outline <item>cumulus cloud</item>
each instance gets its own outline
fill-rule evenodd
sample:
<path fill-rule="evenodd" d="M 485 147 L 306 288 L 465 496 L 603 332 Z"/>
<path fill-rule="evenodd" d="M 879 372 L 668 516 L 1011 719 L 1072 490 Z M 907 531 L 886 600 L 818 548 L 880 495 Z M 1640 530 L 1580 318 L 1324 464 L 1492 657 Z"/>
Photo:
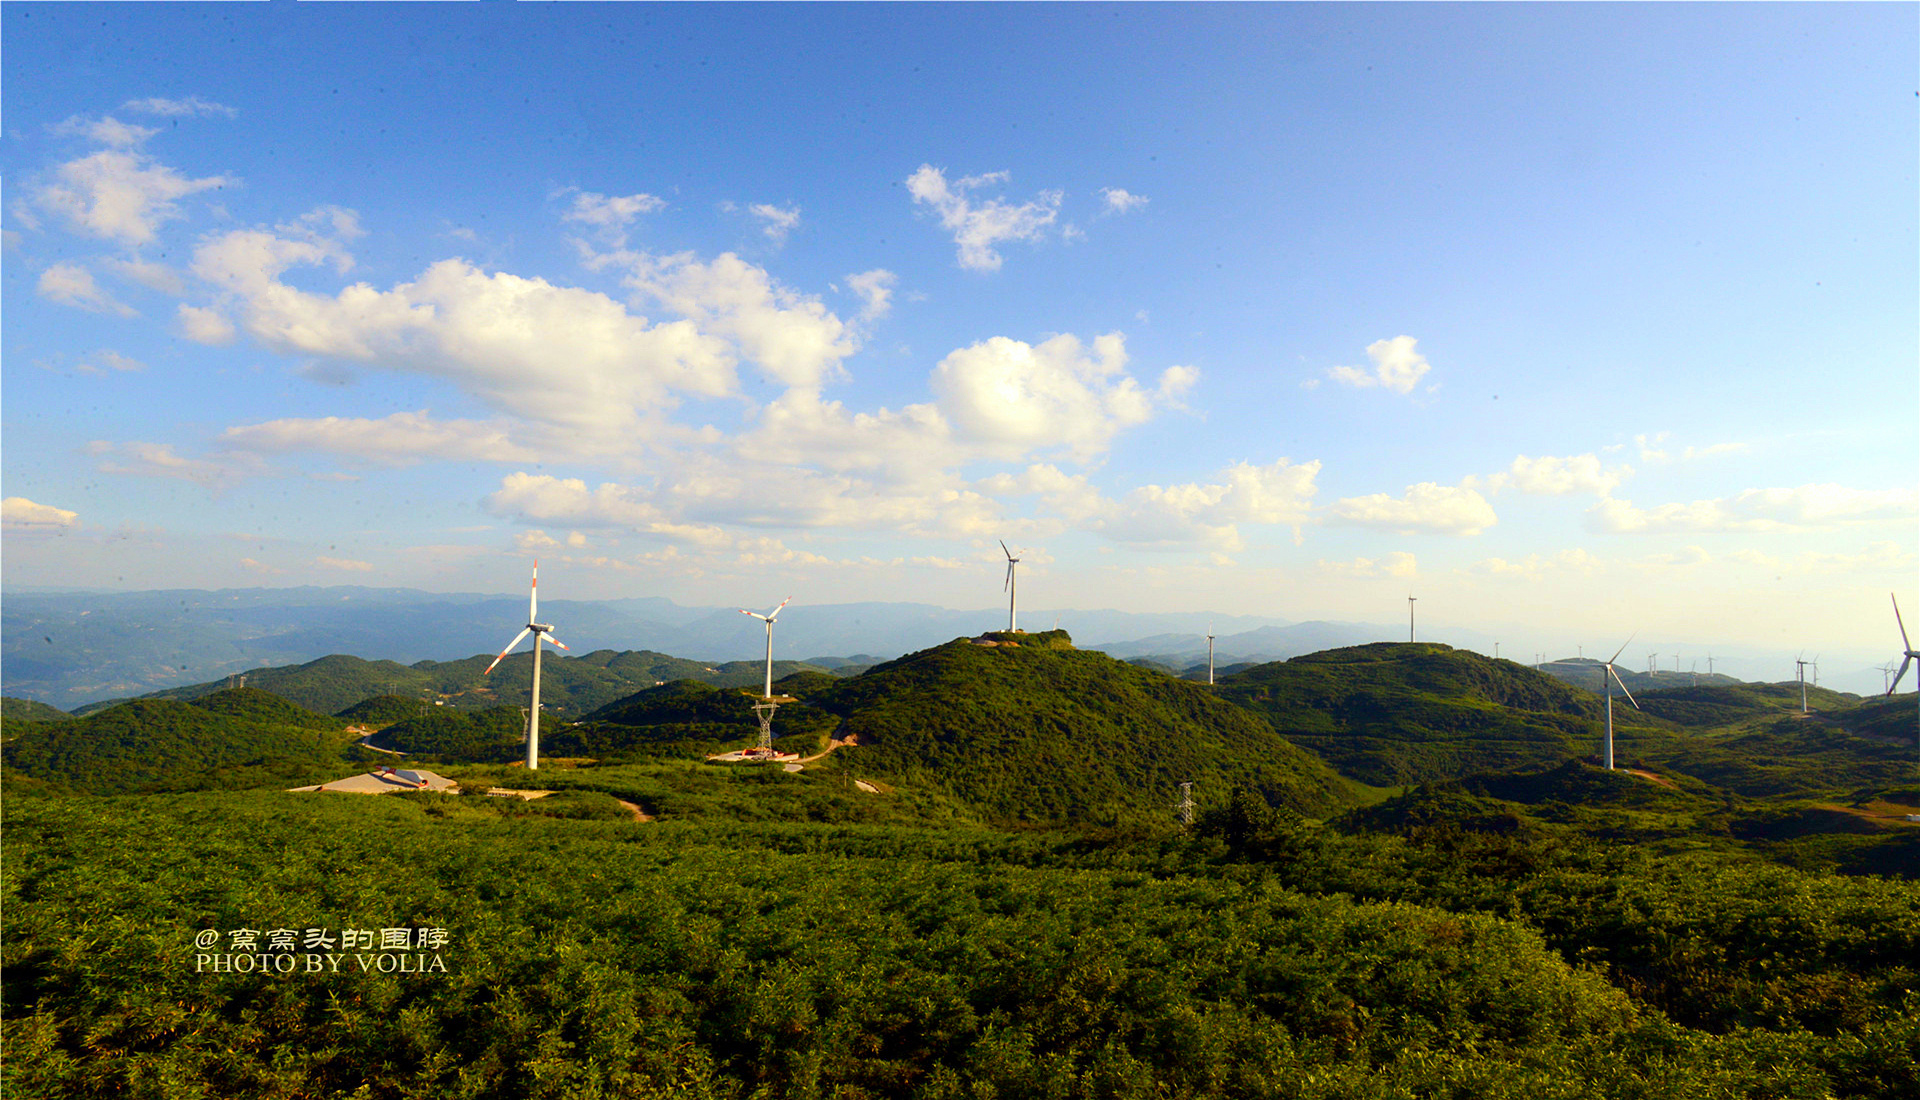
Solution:
<path fill-rule="evenodd" d="M 1403 394 L 1409 393 L 1430 370 L 1428 361 L 1414 349 L 1417 341 L 1413 337 L 1402 335 L 1389 340 L 1383 339 L 1370 344 L 1366 350 L 1373 363 L 1373 368 L 1342 366 L 1327 370 L 1328 376 L 1341 383 L 1362 388 L 1381 387 Z"/>
<path fill-rule="evenodd" d="M 983 186 L 1003 184 L 1010 178 L 1006 171 L 948 181 L 943 170 L 924 163 L 906 182 L 914 203 L 927 205 L 938 214 L 942 227 L 954 235 L 960 267 L 976 271 L 997 271 L 1004 261 L 994 246 L 1005 241 L 1038 240 L 1056 220 L 1063 193 L 1058 191 L 1042 192 L 1035 200 L 1015 205 L 994 198 L 978 204 L 968 194 Z"/>
<path fill-rule="evenodd" d="M 235 337 L 236 331 L 233 323 L 215 309 L 191 306 L 183 303 L 178 307 L 177 326 L 180 333 L 188 339 L 210 346 L 217 346 L 231 343 Z"/>
<path fill-rule="evenodd" d="M 1068 333 L 1034 345 L 1000 336 L 948 354 L 935 369 L 932 382 L 938 406 L 957 439 L 977 447 L 984 456 L 1015 460 L 1033 451 L 1061 451 L 1081 462 L 1106 448 L 1115 433 L 1151 418 L 1155 397 L 1124 372 L 1128 358 L 1121 333 L 1095 337 L 1090 348 Z M 1165 392 L 1176 393 L 1192 382 L 1186 368 L 1175 368 L 1162 378 Z"/>
<path fill-rule="evenodd" d="M 848 276 L 848 285 L 862 300 L 861 320 L 872 321 L 885 316 L 890 310 L 892 297 L 897 279 L 896 274 L 884 269 L 874 269 Z"/>
<path fill-rule="evenodd" d="M 1146 196 L 1133 194 L 1123 189 L 1113 188 L 1102 188 L 1100 192 L 1103 198 L 1105 213 L 1122 214 L 1144 207 L 1150 201 Z"/>
<path fill-rule="evenodd" d="M 1517 456 L 1507 470 L 1490 476 L 1484 481 L 1489 490 L 1496 493 L 1509 488 L 1528 494 L 1549 495 L 1569 495 L 1583 492 L 1606 496 L 1633 472 L 1631 467 L 1621 466 L 1610 470 L 1604 469 L 1597 454 L 1588 454 L 1564 457 L 1542 456 L 1535 458 L 1525 455 Z M 1474 487 L 1474 479 L 1469 479 L 1468 487 Z"/>
<path fill-rule="evenodd" d="M 1512 561 L 1496 557 L 1484 559 L 1473 566 L 1473 571 L 1494 576 L 1516 576 L 1535 581 L 1551 571 L 1575 572 L 1585 575 L 1591 574 L 1599 564 L 1599 560 L 1583 549 L 1576 548 L 1548 556 L 1530 554 L 1524 559 Z"/>
<path fill-rule="evenodd" d="M 1135 488 L 1097 529 L 1117 541 L 1139 545 L 1205 544 L 1231 553 L 1245 546 L 1239 528 L 1242 524 L 1284 524 L 1296 528 L 1306 521 L 1315 494 L 1320 462 L 1297 464 L 1281 459 L 1264 467 L 1241 462 L 1220 472 L 1218 480 L 1165 486 L 1148 485 Z"/>
<path fill-rule="evenodd" d="M 153 243 L 160 225 L 183 216 L 177 201 L 193 194 L 237 184 L 232 177 L 214 176 L 192 179 L 144 154 L 127 148 L 107 149 L 56 167 L 49 178 L 28 185 L 31 205 L 64 219 L 74 231 L 135 248 Z"/>
<path fill-rule="evenodd" d="M 35 502 L 27 498 L 17 496 L 0 499 L 0 527 L 13 534 L 62 534 L 79 525 L 77 512 Z"/>
<path fill-rule="evenodd" d="M 234 108 L 204 99 L 198 96 L 189 96 L 181 99 L 153 97 L 125 101 L 121 109 L 155 115 L 172 117 L 222 115 L 230 118 L 237 116 L 238 111 Z"/>
<path fill-rule="evenodd" d="M 765 270 L 727 252 L 704 264 L 688 253 L 665 256 L 622 252 L 600 258 L 599 262 L 620 262 L 629 270 L 622 282 L 647 300 L 654 301 L 697 324 L 701 332 L 724 336 L 773 377 L 791 388 L 814 389 L 843 375 L 840 363 L 859 346 L 846 325 L 817 299 L 777 284 Z"/>
<path fill-rule="evenodd" d="M 330 296 L 308 292 L 282 282 L 280 275 L 294 264 L 331 264 L 341 270 L 352 262 L 338 241 L 245 230 L 210 238 L 195 254 L 193 272 L 231 294 L 251 335 L 277 350 L 310 354 L 442 377 L 503 412 L 542 424 L 605 436 L 634 433 L 647 422 L 647 414 L 669 407 L 685 394 L 715 398 L 735 389 L 734 353 L 727 343 L 689 320 L 653 324 L 602 294 L 503 273 L 487 274 L 460 259 L 438 261 L 413 281 L 383 291 L 361 282 Z"/>
<path fill-rule="evenodd" d="M 1814 484 L 1791 488 L 1750 489 L 1730 497 L 1664 504 L 1650 509 L 1636 508 L 1630 501 L 1610 499 L 1601 501 L 1586 513 L 1590 528 L 1606 533 L 1755 532 L 1833 528 L 1868 523 L 1910 520 L 1916 515 L 1916 494 L 1911 490 L 1862 491 L 1834 484 Z"/>
<path fill-rule="evenodd" d="M 1400 579 L 1417 575 L 1417 562 L 1414 555 L 1404 552 L 1392 552 L 1379 559 L 1360 557 L 1348 562 L 1319 561 L 1316 566 L 1323 572 L 1338 576 L 1365 578 L 1395 577 Z"/>
<path fill-rule="evenodd" d="M 1498 519 L 1488 502 L 1471 488 L 1443 486 L 1428 482 L 1409 486 L 1401 498 L 1380 494 L 1341 499 L 1330 508 L 1329 515 L 1337 522 L 1354 525 L 1385 528 L 1407 534 L 1419 532 L 1472 536 L 1497 523 Z"/>
<path fill-rule="evenodd" d="M 53 264 L 42 272 L 37 284 L 37 292 L 48 300 L 94 312 L 113 314 L 124 317 L 137 316 L 136 311 L 116 299 L 97 285 L 90 270 L 76 263 L 64 262 Z"/>
<path fill-rule="evenodd" d="M 784 208 L 762 203 L 748 206 L 748 212 L 763 222 L 763 231 L 767 237 L 777 244 L 783 244 L 790 232 L 800 224 L 800 209 L 796 206 Z"/>
<path fill-rule="evenodd" d="M 223 444 L 234 449 L 270 453 L 313 451 L 333 453 L 360 461 L 389 465 L 402 465 L 431 460 L 482 460 L 512 462 L 537 460 L 537 452 L 512 440 L 506 424 L 463 420 L 436 421 L 423 411 L 395 413 L 380 419 L 331 417 L 311 419 L 289 418 L 226 429 L 221 438 Z"/>

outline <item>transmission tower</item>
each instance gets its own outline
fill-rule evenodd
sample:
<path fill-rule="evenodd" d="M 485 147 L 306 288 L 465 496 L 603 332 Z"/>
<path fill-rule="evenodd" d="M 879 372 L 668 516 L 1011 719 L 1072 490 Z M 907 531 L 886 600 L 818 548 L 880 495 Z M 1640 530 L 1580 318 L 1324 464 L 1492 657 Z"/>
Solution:
<path fill-rule="evenodd" d="M 769 696 L 754 704 L 752 708 L 758 719 L 760 728 L 758 747 L 762 752 L 772 752 L 772 717 L 780 704 Z"/>
<path fill-rule="evenodd" d="M 1177 806 L 1177 811 L 1180 823 L 1185 826 L 1192 826 L 1194 819 L 1195 804 L 1192 797 L 1192 782 L 1180 782 L 1181 800 Z"/>

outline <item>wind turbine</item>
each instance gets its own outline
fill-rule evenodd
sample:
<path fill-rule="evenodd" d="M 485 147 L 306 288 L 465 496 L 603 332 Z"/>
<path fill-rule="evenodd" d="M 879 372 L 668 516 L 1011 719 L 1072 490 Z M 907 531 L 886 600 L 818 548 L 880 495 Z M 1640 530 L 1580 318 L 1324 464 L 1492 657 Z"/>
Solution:
<path fill-rule="evenodd" d="M 1805 670 L 1809 662 L 1796 657 L 1797 675 L 1801 688 L 1802 702 L 1802 709 L 1801 713 L 1804 717 L 1808 713 Z"/>
<path fill-rule="evenodd" d="M 1415 642 L 1414 623 L 1414 605 L 1417 598 L 1410 595 L 1407 599 L 1409 604 L 1409 643 Z"/>
<path fill-rule="evenodd" d="M 1015 610 L 1017 595 L 1015 568 L 1021 559 L 1014 557 L 1006 546 L 1003 539 L 999 541 L 1007 560 L 1007 571 L 1003 590 L 1009 594 L 1009 634 L 1016 631 L 1016 615 Z"/>
<path fill-rule="evenodd" d="M 1908 668 L 1916 659 L 1920 659 L 1920 651 L 1916 650 L 1908 637 L 1898 610 L 1897 598 L 1890 594 L 1903 643 L 1903 660 L 1887 691 L 1887 696 L 1891 697 L 1906 673 Z M 1917 731 L 1916 743 L 1920 745 L 1920 731 Z M 1920 692 L 1916 692 L 1916 699 L 1920 702 Z"/>
<path fill-rule="evenodd" d="M 569 649 L 552 634 L 553 626 L 537 622 L 537 558 L 534 563 L 530 592 L 529 623 L 501 652 L 482 674 L 488 675 L 520 641 L 530 633 L 534 635 L 531 701 L 528 715 L 526 767 L 530 770 L 538 770 L 538 720 L 540 711 L 541 641 L 545 640 L 563 650 Z"/>
<path fill-rule="evenodd" d="M 1648 673 L 1650 678 L 1655 674 L 1655 662 L 1657 657 L 1657 653 L 1648 653 Z"/>
<path fill-rule="evenodd" d="M 1208 683 L 1212 687 L 1215 683 L 1214 666 L 1214 643 L 1215 637 L 1209 624 L 1207 637 L 1209 657 L 1208 664 Z"/>
<path fill-rule="evenodd" d="M 1623 644 L 1609 660 L 1603 664 L 1603 689 L 1606 699 L 1605 767 L 1609 770 L 1614 770 L 1613 731 L 1613 710 L 1611 692 L 1612 683 L 1617 682 L 1629 701 L 1636 709 L 1640 709 L 1616 671 L 1613 662 L 1632 640 L 1631 635 L 1627 642 Z"/>
<path fill-rule="evenodd" d="M 746 609 L 738 609 L 742 613 L 761 620 L 765 623 L 766 633 L 766 672 L 763 693 L 763 698 L 771 698 L 771 676 L 772 658 L 771 631 L 779 613 L 791 600 L 790 596 L 765 616 Z"/>

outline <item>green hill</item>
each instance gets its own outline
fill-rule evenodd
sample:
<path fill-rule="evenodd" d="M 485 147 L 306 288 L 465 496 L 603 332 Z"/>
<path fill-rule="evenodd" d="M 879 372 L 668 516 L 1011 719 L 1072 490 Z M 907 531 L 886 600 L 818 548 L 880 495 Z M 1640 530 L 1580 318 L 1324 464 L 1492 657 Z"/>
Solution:
<path fill-rule="evenodd" d="M 1551 677 L 1518 664 L 1430 643 L 1376 643 L 1321 652 L 1250 668 L 1218 679 L 1219 697 L 1255 713 L 1289 741 L 1319 753 L 1343 774 L 1373 785 L 1393 786 L 1487 771 L 1539 768 L 1596 751 L 1601 703 Z"/>
<path fill-rule="evenodd" d="M 361 756 L 340 733 L 258 721 L 170 700 L 137 700 L 69 722 L 32 724 L 3 745 L 6 768 L 47 784 L 92 794 L 186 791 L 239 786 L 288 786 L 336 777 Z"/>
<path fill-rule="evenodd" d="M 300 665 L 260 669 L 247 673 L 248 687 L 262 689 L 317 713 L 338 714 L 363 701 L 385 695 L 436 700 L 451 706 L 480 709 L 501 705 L 525 705 L 530 694 L 532 655 L 524 650 L 506 658 L 491 674 L 485 674 L 493 656 L 479 655 L 450 662 L 422 661 L 410 666 L 337 654 Z M 623 652 L 600 650 L 572 658 L 547 652 L 542 659 L 542 712 L 570 718 L 581 716 L 645 688 L 680 679 L 692 679 L 722 687 L 760 686 L 765 670 L 764 661 L 736 661 L 713 666 L 649 651 Z M 142 698 L 192 701 L 222 691 L 225 679 L 153 693 Z M 827 671 L 791 660 L 774 662 L 776 679 L 800 671 Z M 79 708 L 80 713 L 91 713 L 114 704 L 108 701 Z"/>
<path fill-rule="evenodd" d="M 338 719 L 349 724 L 370 727 L 375 730 L 383 729 L 396 723 L 422 714 L 428 705 L 422 698 L 387 694 L 375 696 L 361 701 L 336 713 Z"/>
<path fill-rule="evenodd" d="M 38 701 L 7 696 L 0 698 L 0 721 L 12 722 L 17 721 L 63 721 L 72 719 L 74 716 L 48 704 Z"/>
<path fill-rule="evenodd" d="M 262 689 L 254 687 L 242 687 L 220 691 L 193 700 L 193 705 L 212 712 L 258 724 L 291 726 L 308 729 L 336 731 L 343 727 L 339 719 L 316 713 Z"/>
<path fill-rule="evenodd" d="M 749 693 L 736 688 L 720 688 L 695 680 L 679 680 L 622 698 L 588 715 L 587 720 L 556 735 L 554 751 L 597 757 L 649 754 L 671 745 L 674 755 L 702 755 L 753 744 L 760 730 Z M 835 717 L 803 702 L 783 705 L 774 716 L 775 747 L 784 752 L 812 753 L 824 747 L 824 738 L 835 726 Z M 775 681 L 775 693 L 795 697 L 812 696 L 841 682 L 835 677 L 822 672 L 802 671 Z"/>
<path fill-rule="evenodd" d="M 1018 645 L 984 645 L 961 639 L 884 664 L 811 695 L 807 702 L 839 719 L 837 736 L 854 741 L 829 758 L 833 766 L 860 775 L 937 789 L 1000 819 L 1023 821 L 1110 821 L 1134 814 L 1166 819 L 1182 781 L 1194 781 L 1202 797 L 1219 797 L 1236 784 L 1258 789 L 1268 800 L 1319 817 L 1361 800 L 1359 792 L 1309 753 L 1290 744 L 1252 716 L 1214 697 L 1207 688 L 1114 660 L 1102 653 L 1076 650 L 1063 630 L 1028 635 L 989 635 L 983 641 L 1018 640 Z"/>

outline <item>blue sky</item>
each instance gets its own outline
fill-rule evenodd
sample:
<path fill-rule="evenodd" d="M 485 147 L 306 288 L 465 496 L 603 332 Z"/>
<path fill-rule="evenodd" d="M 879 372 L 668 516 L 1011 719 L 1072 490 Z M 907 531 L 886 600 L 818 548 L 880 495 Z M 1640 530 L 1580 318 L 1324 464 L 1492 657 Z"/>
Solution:
<path fill-rule="evenodd" d="M 1022 601 L 1049 608 L 1191 609 L 1393 622 L 1411 591 L 1431 624 L 1511 628 L 1520 653 L 1626 636 L 1877 653 L 1890 633 L 1889 589 L 1915 610 L 1919 267 L 1915 193 L 1920 15 L 1912 5 L 716 6 L 15 5 L 5 5 L 4 477 L 7 585 L 203 587 L 345 583 L 510 592 L 538 554 L 553 598 L 658 595 L 696 604 L 902 600 L 989 607 L 1000 593 L 999 538 L 1023 550 Z"/>

